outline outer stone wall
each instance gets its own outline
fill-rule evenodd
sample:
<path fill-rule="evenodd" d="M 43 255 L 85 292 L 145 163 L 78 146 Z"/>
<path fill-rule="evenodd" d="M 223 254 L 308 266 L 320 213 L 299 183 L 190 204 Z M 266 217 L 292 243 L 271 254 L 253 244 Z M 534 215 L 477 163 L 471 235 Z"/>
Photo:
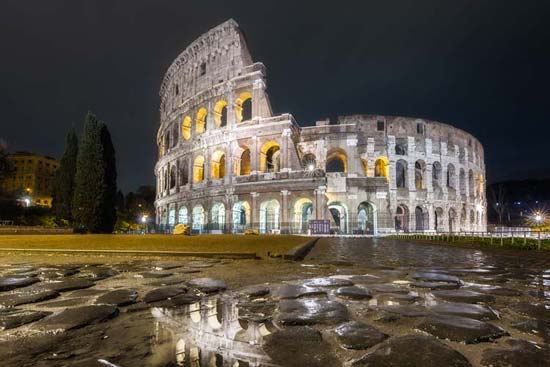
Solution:
<path fill-rule="evenodd" d="M 483 147 L 475 137 L 450 125 L 423 119 L 369 115 L 342 116 L 335 125 L 323 120 L 310 127 L 299 127 L 290 114 L 274 115 L 266 91 L 265 68 L 262 63 L 253 63 L 241 32 L 234 20 L 229 20 L 198 38 L 176 60 L 169 69 L 161 86 L 161 122 L 157 137 L 159 157 L 155 170 L 157 181 L 157 223 L 161 229 L 169 229 L 178 223 L 190 224 L 195 232 L 241 232 L 252 227 L 264 232 L 307 233 L 310 219 L 329 220 L 332 232 L 378 234 L 399 231 L 480 231 L 486 228 L 485 172 Z"/>

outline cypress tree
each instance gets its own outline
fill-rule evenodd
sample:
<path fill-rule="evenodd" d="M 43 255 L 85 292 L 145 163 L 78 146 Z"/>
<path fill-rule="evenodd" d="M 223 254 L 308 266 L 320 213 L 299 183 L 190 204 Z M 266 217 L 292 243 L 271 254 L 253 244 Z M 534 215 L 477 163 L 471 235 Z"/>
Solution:
<path fill-rule="evenodd" d="M 96 116 L 89 112 L 86 116 L 82 140 L 77 159 L 77 166 L 75 178 L 75 186 L 73 206 L 73 215 L 76 223 L 79 228 L 91 233 L 112 233 L 116 219 L 115 201 L 116 197 L 116 165 L 115 152 L 108 129 L 105 124 L 97 120 Z"/>
<path fill-rule="evenodd" d="M 101 232 L 110 233 L 113 231 L 117 218 L 116 212 L 117 198 L 117 181 L 116 160 L 116 156 L 110 133 L 107 127 L 104 123 L 100 123 L 100 137 L 103 153 L 104 179 L 104 186 L 103 199 L 101 209 L 102 215 Z"/>
<path fill-rule="evenodd" d="M 78 150 L 78 139 L 75 131 L 72 128 L 67 135 L 65 150 L 61 159 L 59 168 L 56 173 L 53 207 L 57 218 L 72 221 L 72 212 L 74 193 L 74 188 Z"/>

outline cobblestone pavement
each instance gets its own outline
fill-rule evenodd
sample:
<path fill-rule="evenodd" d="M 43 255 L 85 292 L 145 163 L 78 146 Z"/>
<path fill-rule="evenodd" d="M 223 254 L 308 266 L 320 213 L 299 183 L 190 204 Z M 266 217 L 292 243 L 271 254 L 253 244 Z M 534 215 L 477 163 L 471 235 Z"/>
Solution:
<path fill-rule="evenodd" d="M 304 366 L 550 366 L 550 253 L 502 250 L 480 250 L 372 239 L 350 238 L 325 238 L 320 240 L 303 263 L 274 259 L 252 260 L 221 260 L 169 258 L 57 256 L 51 257 L 8 254 L 0 259 L 0 357 L 4 365 L 31 366 Z"/>

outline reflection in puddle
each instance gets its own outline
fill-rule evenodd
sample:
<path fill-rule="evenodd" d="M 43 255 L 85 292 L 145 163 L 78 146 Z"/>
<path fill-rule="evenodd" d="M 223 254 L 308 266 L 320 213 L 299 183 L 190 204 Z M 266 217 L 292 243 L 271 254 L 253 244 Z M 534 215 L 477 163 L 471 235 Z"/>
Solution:
<path fill-rule="evenodd" d="M 175 309 L 155 308 L 151 311 L 156 320 L 155 335 L 156 354 L 161 350 L 171 354 L 170 360 L 178 366 L 193 367 L 218 367 L 229 366 L 233 367 L 256 366 L 276 366 L 261 348 L 263 337 L 270 334 L 275 328 L 270 319 L 256 315 L 247 315 L 238 305 L 238 300 L 233 298 L 233 294 L 229 293 L 223 295 L 207 298 L 191 305 Z"/>

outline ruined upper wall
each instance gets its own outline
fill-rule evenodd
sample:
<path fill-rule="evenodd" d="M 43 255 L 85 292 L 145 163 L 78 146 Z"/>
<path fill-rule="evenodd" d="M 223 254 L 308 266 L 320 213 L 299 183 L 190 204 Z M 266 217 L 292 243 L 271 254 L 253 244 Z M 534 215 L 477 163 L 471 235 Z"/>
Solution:
<path fill-rule="evenodd" d="M 252 64 L 252 59 L 246 44 L 245 38 L 238 25 L 234 20 L 230 19 L 200 36 L 179 55 L 169 68 L 165 75 L 160 89 L 161 105 L 161 114 L 191 97 L 218 84 L 240 75 L 243 68 Z"/>

